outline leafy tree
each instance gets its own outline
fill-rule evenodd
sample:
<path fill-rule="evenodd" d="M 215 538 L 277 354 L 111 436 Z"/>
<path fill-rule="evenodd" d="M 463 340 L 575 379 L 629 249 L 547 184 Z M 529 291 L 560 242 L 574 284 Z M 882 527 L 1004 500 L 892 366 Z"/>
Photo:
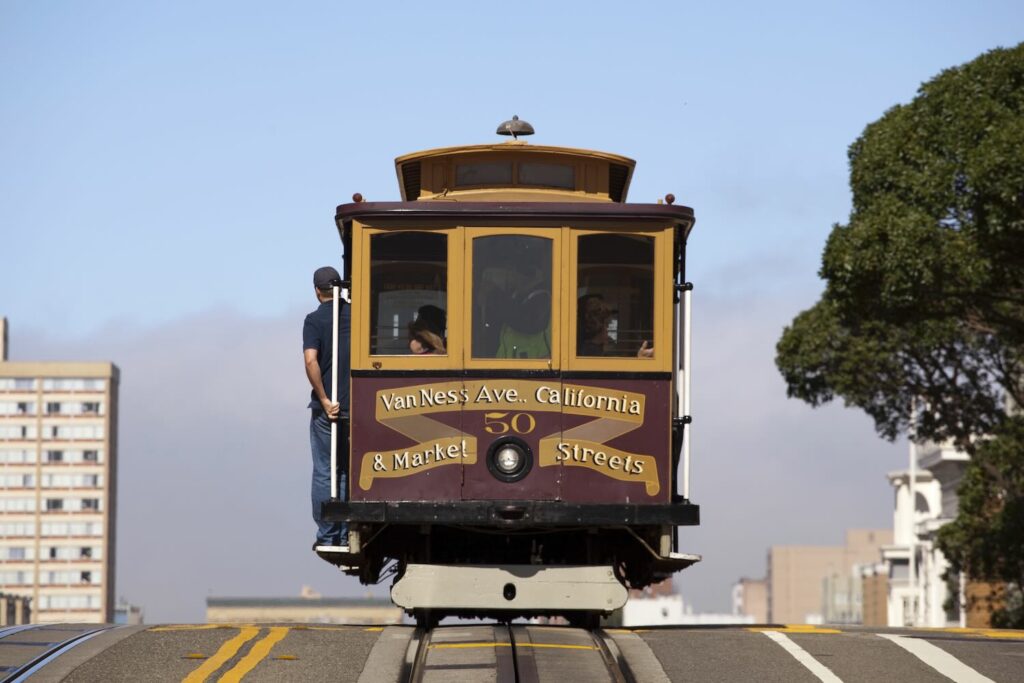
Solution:
<path fill-rule="evenodd" d="M 992 625 L 1006 627 L 1024 626 L 1024 606 L 1020 589 L 1024 584 L 1024 455 L 1024 416 L 1018 415 L 1008 419 L 997 428 L 992 438 L 980 442 L 973 456 L 975 465 L 969 466 L 959 490 L 959 513 L 957 519 L 940 530 L 940 545 L 950 561 L 953 572 L 966 570 L 968 574 L 992 578 L 1005 583 L 1008 589 L 999 592 Z"/>
<path fill-rule="evenodd" d="M 953 443 L 973 456 L 966 473 L 959 519 L 941 532 L 941 547 L 956 568 L 966 568 L 973 578 L 1005 582 L 1015 591 L 1024 585 L 1024 557 L 1020 550 L 1024 492 L 1024 435 L 1006 407 L 1024 405 L 1024 43 L 1013 48 L 993 50 L 962 66 L 946 70 L 922 86 L 911 104 L 895 106 L 868 127 L 849 149 L 853 208 L 847 225 L 835 225 L 826 243 L 820 274 L 827 284 L 819 302 L 796 317 L 778 341 L 776 363 L 786 382 L 788 394 L 817 406 L 839 397 L 871 415 L 880 434 L 892 440 L 907 430 L 921 439 Z M 1011 609 L 998 618 L 1024 620 Z M 922 410 L 910 411 L 914 400 Z"/>

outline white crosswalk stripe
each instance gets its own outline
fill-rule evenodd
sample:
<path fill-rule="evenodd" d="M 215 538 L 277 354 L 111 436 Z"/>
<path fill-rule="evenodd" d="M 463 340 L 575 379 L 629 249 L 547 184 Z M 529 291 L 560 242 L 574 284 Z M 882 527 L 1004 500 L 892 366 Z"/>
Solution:
<path fill-rule="evenodd" d="M 842 683 L 842 680 L 829 669 L 812 657 L 809 653 L 783 634 L 776 631 L 763 631 L 763 633 L 781 646 L 823 683 Z"/>
<path fill-rule="evenodd" d="M 985 676 L 960 661 L 946 651 L 923 639 L 892 634 L 875 634 L 880 637 L 889 640 L 912 654 L 920 660 L 943 675 L 958 683 L 996 683 L 991 679 Z"/>

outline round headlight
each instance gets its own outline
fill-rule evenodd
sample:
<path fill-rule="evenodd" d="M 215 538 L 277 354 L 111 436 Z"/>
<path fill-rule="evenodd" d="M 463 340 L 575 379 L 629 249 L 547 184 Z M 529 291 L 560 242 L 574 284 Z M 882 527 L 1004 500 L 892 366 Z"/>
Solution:
<path fill-rule="evenodd" d="M 505 445 L 499 449 L 495 455 L 495 464 L 499 470 L 505 474 L 512 474 L 519 470 L 522 466 L 524 461 L 524 455 L 519 449 L 512 445 Z"/>
<path fill-rule="evenodd" d="M 487 450 L 486 463 L 488 471 L 497 479 L 506 483 L 512 483 L 520 481 L 527 477 L 533 466 L 533 452 L 529 445 L 520 438 L 512 436 L 503 436 L 491 443 Z"/>

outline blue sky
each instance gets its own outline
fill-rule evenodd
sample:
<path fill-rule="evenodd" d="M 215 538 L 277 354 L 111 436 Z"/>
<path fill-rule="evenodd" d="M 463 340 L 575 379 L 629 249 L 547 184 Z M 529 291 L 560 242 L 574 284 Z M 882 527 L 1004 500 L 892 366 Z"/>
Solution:
<path fill-rule="evenodd" d="M 699 221 L 691 261 L 695 281 L 720 274 L 725 288 L 782 286 L 811 291 L 823 237 L 848 211 L 845 150 L 868 122 L 913 95 L 920 81 L 995 46 L 1016 44 L 1024 35 L 1020 3 L 809 3 L 636 3 L 517 3 L 506 17 L 507 4 L 301 4 L 292 8 L 256 3 L 14 3 L 0 6 L 0 228 L 7 257 L 0 272 L 0 305 L 14 322 L 75 335 L 95 329 L 109 319 L 161 322 L 221 304 L 257 315 L 282 312 L 306 295 L 306 270 L 339 252 L 332 228 L 333 208 L 357 191 L 377 200 L 398 197 L 391 161 L 396 155 L 427 147 L 492 141 L 495 125 L 515 113 L 536 125 L 535 141 L 616 151 L 639 160 L 631 199 L 648 202 L 669 192 L 696 209 Z M 70 301 L 54 292 L 62 283 L 71 289 Z M 737 263 L 749 277 L 735 281 Z"/>
<path fill-rule="evenodd" d="M 787 400 L 770 358 L 782 326 L 821 292 L 816 273 L 826 234 L 849 213 L 846 148 L 866 126 L 895 104 L 910 101 L 920 83 L 989 49 L 1024 41 L 1024 5 L 1008 2 L 551 3 L 303 3 L 3 3 L 0 8 L 0 310 L 12 323 L 12 358 L 111 358 L 125 370 L 122 502 L 146 503 L 134 490 L 156 471 L 153 430 L 214 432 L 243 418 L 247 430 L 284 424 L 303 451 L 303 378 L 288 342 L 310 304 L 310 271 L 340 255 L 332 214 L 357 191 L 372 200 L 398 199 L 393 157 L 423 148 L 494 141 L 496 125 L 515 113 L 535 125 L 534 143 L 601 149 L 637 159 L 630 200 L 651 202 L 671 191 L 699 220 L 690 244 L 690 278 L 696 283 L 695 410 L 695 449 L 704 444 L 693 484 L 711 519 L 695 549 L 726 563 L 694 572 L 693 600 L 698 607 L 725 609 L 730 580 L 763 571 L 764 548 L 778 542 L 840 542 L 844 525 L 887 526 L 891 510 L 884 471 L 899 467 L 902 450 L 876 440 L 865 417 L 839 408 L 816 412 Z M 754 490 L 727 479 L 750 448 L 766 448 L 763 433 L 787 425 L 769 459 L 778 457 L 779 486 L 771 500 L 821 489 L 820 503 L 846 506 L 810 520 L 782 508 L 767 518 Z M 183 610 L 143 577 L 150 534 L 141 513 L 123 524 L 119 584 L 158 618 L 202 618 L 198 607 Z M 211 400 L 208 416 L 174 412 L 183 397 L 226 387 L 249 399 L 258 391 L 283 393 L 297 408 L 285 417 L 268 403 L 266 419 L 253 421 Z M 160 341 L 191 336 L 223 365 L 236 369 L 208 387 L 178 385 L 165 369 L 203 356 Z M 306 575 L 328 594 L 337 578 L 298 561 L 246 579 L 247 593 L 285 592 Z M 304 458 L 294 460 L 294 490 L 279 494 L 290 521 L 272 533 L 305 535 Z M 227 556 L 196 575 L 210 592 L 232 591 Z M 194 440 L 189 468 L 244 457 Z M 232 342 L 222 326 L 274 339 L 265 348 Z M 157 385 L 168 405 L 156 415 L 135 408 Z M 277 364 L 277 385 L 250 381 L 257 368 Z M 203 519 L 224 513 L 232 497 L 204 502 Z M 747 394 L 746 412 L 736 410 L 735 394 Z"/>

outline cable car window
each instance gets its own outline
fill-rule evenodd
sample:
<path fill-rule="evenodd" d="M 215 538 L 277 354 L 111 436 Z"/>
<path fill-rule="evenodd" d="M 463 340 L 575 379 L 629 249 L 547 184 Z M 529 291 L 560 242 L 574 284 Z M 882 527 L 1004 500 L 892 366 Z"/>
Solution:
<path fill-rule="evenodd" d="M 551 359 L 552 261 L 552 240 L 545 238 L 521 235 L 496 235 L 473 239 L 472 270 L 472 354 L 474 358 Z"/>
<path fill-rule="evenodd" d="M 401 232 L 372 235 L 370 247 L 370 353 L 374 355 L 404 355 L 416 353 L 445 354 L 447 298 L 447 235 L 423 232 Z"/>
<path fill-rule="evenodd" d="M 577 356 L 637 357 L 642 349 L 653 348 L 654 292 L 654 237 L 608 234 L 580 235 L 578 245 L 577 320 Z"/>
<path fill-rule="evenodd" d="M 495 162 L 477 162 L 456 165 L 456 186 L 493 185 L 512 185 L 512 162 Z"/>
<path fill-rule="evenodd" d="M 518 166 L 518 183 L 522 185 L 528 185 L 575 190 L 575 182 L 574 169 L 571 165 L 537 162 L 521 162 Z"/>

